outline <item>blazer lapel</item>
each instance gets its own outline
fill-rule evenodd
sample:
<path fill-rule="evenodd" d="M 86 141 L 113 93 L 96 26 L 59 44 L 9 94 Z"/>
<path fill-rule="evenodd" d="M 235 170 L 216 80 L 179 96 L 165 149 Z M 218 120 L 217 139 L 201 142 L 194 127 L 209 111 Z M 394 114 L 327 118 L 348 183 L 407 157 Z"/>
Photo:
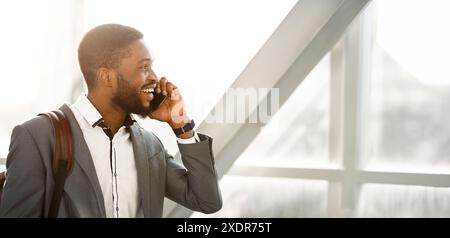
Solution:
<path fill-rule="evenodd" d="M 69 121 L 71 129 L 73 142 L 73 156 L 74 160 L 82 169 L 88 178 L 90 183 L 94 190 L 100 212 L 102 217 L 106 217 L 104 201 L 103 195 L 95 169 L 95 168 L 90 152 L 82 133 L 81 129 L 72 112 L 69 105 L 65 104 L 59 108 L 64 112 L 64 113 Z"/>
<path fill-rule="evenodd" d="M 147 146 L 145 146 L 145 142 L 142 133 L 141 129 L 136 123 L 130 126 L 130 131 L 133 148 L 137 170 L 138 178 L 138 182 L 139 194 L 143 208 L 144 213 L 144 217 L 151 217 L 150 198 L 150 167 L 148 158 L 147 158 L 149 154 L 147 150 Z"/>

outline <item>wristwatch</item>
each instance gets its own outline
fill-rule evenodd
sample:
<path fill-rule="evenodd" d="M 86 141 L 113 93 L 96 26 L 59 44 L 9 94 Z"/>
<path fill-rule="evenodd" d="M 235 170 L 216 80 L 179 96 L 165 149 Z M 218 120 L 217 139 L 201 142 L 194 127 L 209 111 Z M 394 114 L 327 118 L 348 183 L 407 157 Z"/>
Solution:
<path fill-rule="evenodd" d="M 190 122 L 186 123 L 183 127 L 179 128 L 173 129 L 174 132 L 177 136 L 185 133 L 190 131 L 194 129 L 195 125 L 194 120 L 190 120 Z"/>

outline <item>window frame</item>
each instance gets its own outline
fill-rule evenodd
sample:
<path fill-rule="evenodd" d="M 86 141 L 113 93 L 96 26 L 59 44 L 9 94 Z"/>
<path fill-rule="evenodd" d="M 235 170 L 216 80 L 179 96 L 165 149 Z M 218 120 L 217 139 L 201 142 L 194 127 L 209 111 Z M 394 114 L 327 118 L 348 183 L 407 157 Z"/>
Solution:
<path fill-rule="evenodd" d="M 284 103 L 308 74 L 333 47 L 344 33 L 346 29 L 355 18 L 367 5 L 370 1 L 351 0 L 337 1 L 326 1 L 320 2 L 308 0 L 298 2 L 242 73 L 231 87 L 248 86 L 270 88 L 279 88 L 280 96 L 280 107 Z M 279 171 L 274 174 L 281 175 L 285 173 L 290 174 L 291 168 L 270 168 L 250 166 L 236 167 L 229 171 L 235 161 L 261 130 L 262 124 L 234 124 L 202 123 L 198 129 L 211 135 L 214 139 L 213 149 L 215 153 L 217 171 L 220 179 L 224 174 L 233 174 L 243 176 L 270 176 L 271 171 Z M 189 217 L 193 212 L 179 205 L 169 204 L 170 208 L 164 211 L 164 216 L 171 217 Z M 349 180 L 345 188 L 340 190 L 340 184 L 331 180 L 329 188 L 329 197 L 341 197 L 341 190 L 353 191 L 353 187 L 347 185 L 352 185 L 351 176 L 345 176 L 344 180 Z M 323 175 L 333 178 L 335 170 L 318 170 L 310 168 L 296 172 L 307 172 L 319 178 Z M 340 202 L 334 200 L 328 204 L 329 209 L 338 212 L 328 212 L 328 216 L 341 215 Z M 257 170 L 267 169 L 267 174 L 251 175 L 253 170 Z M 291 53 L 284 55 L 279 55 L 276 50 L 281 48 Z M 264 69 L 262 75 L 271 75 L 270 79 L 255 77 L 261 75 L 260 69 Z M 280 75 L 275 76 L 266 70 L 280 71 L 284 68 Z M 292 177 L 299 178 L 303 177 L 301 173 Z M 342 200 L 348 200 L 346 195 Z M 292 58 L 286 58 L 288 54 Z M 268 68 L 267 62 L 271 63 Z M 349 144 L 349 149 L 353 145 Z M 270 60 L 276 58 L 276 61 Z M 345 173 L 349 175 L 354 173 Z M 293 55 L 292 52 L 298 53 Z"/>
<path fill-rule="evenodd" d="M 366 136 L 370 92 L 371 65 L 374 28 L 374 12 L 373 8 L 376 3 L 372 2 L 368 9 L 355 19 L 342 39 L 331 52 L 331 56 L 330 115 L 330 161 L 340 163 L 342 168 L 327 168 L 323 169 L 307 168 L 299 168 L 252 166 L 236 166 L 227 174 L 231 175 L 269 177 L 279 177 L 321 180 L 328 181 L 328 206 L 327 211 L 329 217 L 346 217 L 353 216 L 357 204 L 360 191 L 363 184 L 384 184 L 414 186 L 441 187 L 450 187 L 450 174 L 440 173 L 430 173 L 368 170 L 360 164 L 364 159 L 366 155 L 365 149 L 367 145 Z"/>

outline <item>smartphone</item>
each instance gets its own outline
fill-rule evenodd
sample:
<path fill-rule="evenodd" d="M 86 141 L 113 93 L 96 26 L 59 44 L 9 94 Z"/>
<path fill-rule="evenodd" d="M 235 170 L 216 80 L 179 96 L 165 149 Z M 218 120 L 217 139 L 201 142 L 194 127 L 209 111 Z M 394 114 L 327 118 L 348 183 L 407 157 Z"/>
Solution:
<path fill-rule="evenodd" d="M 152 112 L 154 111 L 163 103 L 167 96 L 166 96 L 161 93 L 152 92 L 153 96 L 153 99 L 150 104 L 150 112 Z"/>

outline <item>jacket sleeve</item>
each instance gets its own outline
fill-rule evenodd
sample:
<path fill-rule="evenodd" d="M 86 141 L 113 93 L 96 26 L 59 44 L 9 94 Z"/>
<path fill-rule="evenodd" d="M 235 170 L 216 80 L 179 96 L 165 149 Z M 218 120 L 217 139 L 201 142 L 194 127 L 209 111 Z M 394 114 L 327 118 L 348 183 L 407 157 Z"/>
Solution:
<path fill-rule="evenodd" d="M 42 217 L 42 213 L 44 205 L 45 181 L 45 171 L 41 156 L 35 143 L 31 135 L 23 125 L 19 125 L 13 129 L 9 151 L 6 162 L 6 180 L 4 186 L 0 203 L 0 217 Z"/>
<path fill-rule="evenodd" d="M 193 144 L 178 144 L 182 160 L 185 168 L 175 162 L 172 156 L 167 153 L 165 154 L 167 166 L 166 175 L 166 196 L 170 199 L 192 210 L 199 211 L 205 213 L 214 213 L 221 209 L 222 205 L 222 200 L 220 190 L 218 184 L 218 177 L 214 165 L 214 160 L 212 152 L 212 138 L 198 133 L 201 141 Z"/>

